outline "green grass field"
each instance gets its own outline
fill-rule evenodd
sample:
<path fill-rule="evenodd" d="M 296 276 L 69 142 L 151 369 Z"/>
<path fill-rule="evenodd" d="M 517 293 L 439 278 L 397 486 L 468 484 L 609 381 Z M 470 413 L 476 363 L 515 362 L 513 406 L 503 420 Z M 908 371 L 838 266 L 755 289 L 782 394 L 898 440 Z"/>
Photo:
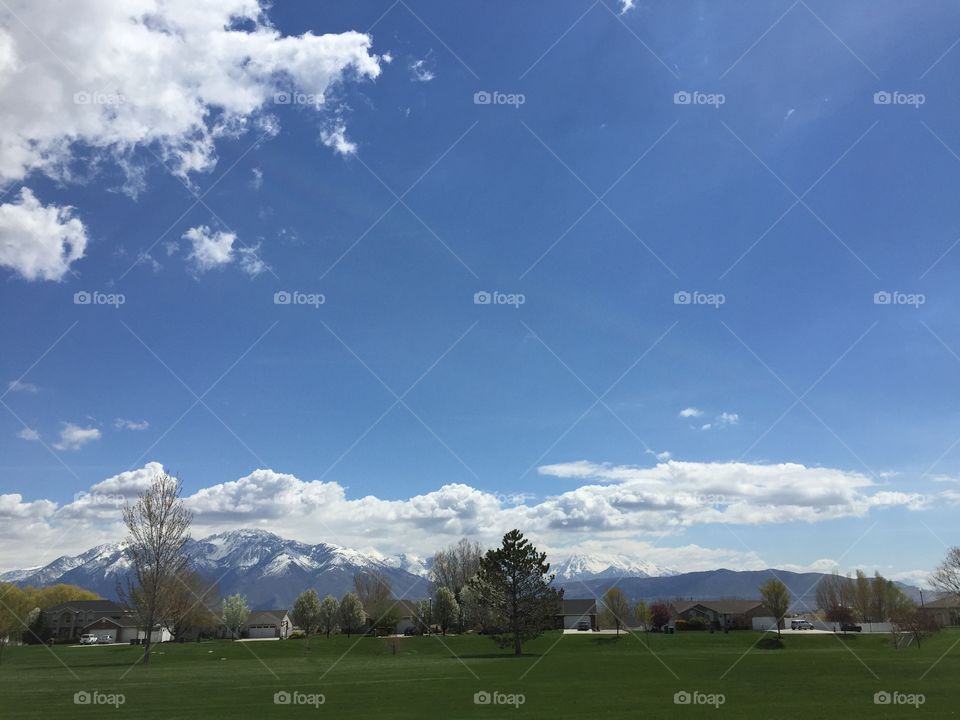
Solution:
<path fill-rule="evenodd" d="M 396 651 L 385 639 L 337 637 L 311 640 L 309 653 L 301 641 L 240 643 L 214 642 L 160 646 L 149 667 L 133 666 L 140 653 L 131 646 L 7 648 L 0 666 L 0 718 L 165 718 L 311 717 L 360 718 L 689 718 L 704 717 L 768 718 L 958 717 L 960 654 L 960 631 L 946 631 L 926 640 L 921 649 L 894 650 L 887 636 L 790 636 L 782 649 L 750 648 L 760 638 L 756 633 L 601 636 L 547 634 L 527 645 L 521 659 L 505 655 L 485 636 L 401 638 L 395 641 Z M 74 705 L 74 692 L 123 693 L 123 706 Z M 923 693 L 923 706 L 874 705 L 874 692 Z M 674 692 L 723 693 L 723 706 L 674 704 Z M 474 694 L 482 691 L 524 695 L 522 706 L 474 704 Z M 321 706 L 273 704 L 278 691 L 324 695 Z"/>

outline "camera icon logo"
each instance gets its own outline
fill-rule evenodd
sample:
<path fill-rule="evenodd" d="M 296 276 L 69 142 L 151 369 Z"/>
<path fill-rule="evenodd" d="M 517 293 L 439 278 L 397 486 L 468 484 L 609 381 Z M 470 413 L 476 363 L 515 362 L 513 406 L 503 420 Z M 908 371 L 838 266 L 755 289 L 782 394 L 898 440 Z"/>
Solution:
<path fill-rule="evenodd" d="M 674 304 L 679 305 L 687 305 L 691 304 L 692 299 L 692 295 L 687 291 L 679 291 L 674 293 Z"/>
<path fill-rule="evenodd" d="M 886 691 L 880 691 L 874 694 L 874 704 L 881 705 L 889 705 L 892 701 L 892 697 L 890 693 Z"/>
<path fill-rule="evenodd" d="M 687 691 L 683 690 L 675 693 L 673 698 L 674 704 L 681 705 L 687 705 L 691 704 L 692 700 L 692 695 Z"/>
<path fill-rule="evenodd" d="M 879 291 L 874 293 L 873 299 L 875 304 L 880 305 L 887 305 L 891 304 L 892 300 L 892 296 L 890 292 L 886 291 Z"/>
<path fill-rule="evenodd" d="M 273 95 L 274 103 L 284 105 L 290 104 L 292 100 L 292 95 L 288 92 L 278 92 Z"/>
<path fill-rule="evenodd" d="M 888 105 L 892 103 L 893 97 L 891 93 L 887 91 L 879 91 L 874 93 L 873 100 L 875 105 Z"/>
<path fill-rule="evenodd" d="M 87 305 L 91 304 L 92 300 L 92 296 L 90 292 L 84 291 L 79 291 L 74 293 L 73 300 L 74 304 L 79 305 Z"/>
<path fill-rule="evenodd" d="M 490 92 L 484 91 L 479 91 L 473 94 L 473 100 L 474 104 L 481 105 L 487 105 L 491 104 L 492 100 L 492 96 Z"/>
<path fill-rule="evenodd" d="M 92 700 L 91 694 L 87 691 L 79 691 L 74 694 L 74 704 L 81 705 L 87 705 L 91 704 Z"/>
<path fill-rule="evenodd" d="M 474 304 L 479 305 L 489 305 L 492 301 L 492 297 L 490 292 L 484 291 L 479 291 L 474 294 Z"/>
<path fill-rule="evenodd" d="M 291 293 L 284 291 L 279 291 L 274 294 L 274 304 L 279 305 L 287 305 L 291 304 L 292 298 Z"/>
<path fill-rule="evenodd" d="M 676 91 L 673 96 L 673 100 L 674 104 L 679 105 L 687 105 L 691 104 L 692 98 L 691 92 L 683 91 Z"/>
<path fill-rule="evenodd" d="M 490 693 L 486 691 L 480 691 L 474 694 L 474 704 L 479 705 L 489 705 L 492 701 L 492 697 Z"/>
<path fill-rule="evenodd" d="M 273 700 L 275 705 L 289 705 L 292 701 L 292 697 L 290 693 L 286 691 L 279 691 L 274 694 L 274 698 Z"/>
<path fill-rule="evenodd" d="M 74 104 L 81 105 L 87 105 L 91 103 L 91 94 L 86 91 L 81 91 L 73 94 L 73 100 Z"/>

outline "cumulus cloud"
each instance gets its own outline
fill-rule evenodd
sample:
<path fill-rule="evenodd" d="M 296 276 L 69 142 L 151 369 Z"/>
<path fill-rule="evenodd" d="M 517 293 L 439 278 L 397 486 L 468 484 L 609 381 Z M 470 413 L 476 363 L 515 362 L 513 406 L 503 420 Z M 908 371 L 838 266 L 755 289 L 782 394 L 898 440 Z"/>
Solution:
<path fill-rule="evenodd" d="M 266 19 L 267 4 L 256 0 L 121 0 L 105 3 L 95 0 L 63 0 L 42 6 L 28 0 L 11 0 L 0 24 L 0 103 L 6 109 L 0 121 L 0 181 L 18 181 L 34 170 L 68 177 L 78 144 L 122 160 L 138 145 L 153 145 L 179 176 L 208 169 L 215 163 L 214 139 L 243 132 L 275 94 L 293 89 L 315 95 L 322 106 L 334 85 L 347 78 L 376 78 L 380 72 L 378 58 L 370 53 L 371 37 L 357 32 L 317 35 L 284 36 Z"/>
<path fill-rule="evenodd" d="M 8 392 L 20 392 L 35 393 L 40 389 L 34 384 L 26 382 L 22 382 L 21 380 L 16 380 L 8 382 Z"/>
<path fill-rule="evenodd" d="M 70 269 L 71 264 L 84 256 L 87 243 L 86 229 L 69 206 L 43 205 L 28 188 L 22 188 L 14 201 L 0 204 L 0 265 L 11 269 L 27 280 L 61 280 Z M 3 153 L 4 139 L 0 136 L 0 157 Z M 0 97 L 4 96 L 0 79 Z M 0 128 L 4 122 L 0 115 Z"/>
<path fill-rule="evenodd" d="M 492 546 L 505 531 L 517 526 L 559 558 L 594 546 L 612 554 L 650 549 L 649 538 L 681 537 L 690 528 L 712 524 L 757 525 L 802 522 L 812 523 L 865 515 L 876 510 L 896 507 L 919 511 L 932 507 L 932 499 L 887 488 L 880 490 L 871 478 L 851 471 L 794 464 L 698 463 L 671 460 L 648 468 L 581 461 L 541 466 L 540 475 L 577 480 L 576 488 L 542 498 L 497 494 L 455 482 L 409 498 L 385 499 L 374 496 L 352 496 L 337 482 L 301 479 L 290 474 L 262 468 L 238 479 L 199 488 L 183 497 L 194 516 L 194 536 L 241 527 L 262 528 L 290 538 L 311 542 L 326 541 L 360 549 L 374 548 L 385 553 L 432 553 L 437 547 L 466 535 Z M 153 462 L 97 482 L 61 508 L 51 504 L 20 511 L 26 519 L 19 525 L 45 523 L 40 535 L 50 537 L 67 526 L 70 543 L 59 550 L 73 552 L 107 540 L 118 541 L 123 535 L 120 513 L 124 501 L 137 496 L 164 467 Z M 691 545 L 683 552 L 677 546 L 638 556 L 662 566 L 685 570 L 724 566 L 747 568 L 778 566 L 777 558 L 762 559 L 749 553 L 724 551 L 713 554 Z M 0 542 L 0 568 L 12 564 Z M 52 547 L 36 549 L 38 554 L 55 552 Z M 28 562 L 16 554 L 18 564 Z M 828 567 L 824 559 L 816 567 Z"/>
<path fill-rule="evenodd" d="M 346 129 L 344 125 L 340 124 L 321 131 L 321 140 L 324 144 L 333 149 L 339 154 L 345 156 L 355 154 L 357 149 L 357 145 L 346 138 Z"/>
<path fill-rule="evenodd" d="M 704 414 L 703 411 L 695 407 L 687 407 L 680 411 L 679 417 L 684 418 L 693 418 L 702 416 Z"/>
<path fill-rule="evenodd" d="M 60 440 L 54 446 L 55 449 L 62 450 L 75 450 L 79 449 L 90 442 L 100 439 L 101 435 L 100 430 L 94 427 L 85 428 L 72 423 L 65 423 L 60 432 Z"/>
<path fill-rule="evenodd" d="M 631 10 L 635 7 L 636 0 L 620 0 L 621 7 L 620 12 L 621 15 L 625 14 Z"/>
<path fill-rule="evenodd" d="M 187 230 L 181 237 L 190 243 L 192 249 L 187 257 L 195 272 L 202 273 L 225 266 L 237 261 L 241 270 L 252 277 L 258 275 L 267 269 L 267 266 L 258 255 L 259 246 L 233 248 L 238 236 L 233 232 L 214 231 L 205 224 Z"/>

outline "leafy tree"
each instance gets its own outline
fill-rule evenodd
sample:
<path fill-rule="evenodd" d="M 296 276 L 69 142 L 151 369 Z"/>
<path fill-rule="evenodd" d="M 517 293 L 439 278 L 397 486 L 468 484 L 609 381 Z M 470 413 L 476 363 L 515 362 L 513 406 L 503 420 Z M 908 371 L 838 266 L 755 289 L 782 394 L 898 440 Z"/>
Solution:
<path fill-rule="evenodd" d="M 464 628 L 472 627 L 482 632 L 487 633 L 494 629 L 496 621 L 490 605 L 485 600 L 485 594 L 478 580 L 473 580 L 462 589 L 461 596 L 462 600 L 460 604 Z"/>
<path fill-rule="evenodd" d="M 650 608 L 645 601 L 641 600 L 636 603 L 636 604 L 633 610 L 634 617 L 638 623 L 642 626 L 645 631 L 649 630 L 652 620 Z"/>
<path fill-rule="evenodd" d="M 429 632 L 433 622 L 432 602 L 428 599 L 417 601 L 415 608 L 417 630 L 420 632 Z"/>
<path fill-rule="evenodd" d="M 478 590 L 478 595 L 491 611 L 501 631 L 493 637 L 503 647 L 512 645 L 515 656 L 521 655 L 523 642 L 538 636 L 556 612 L 564 592 L 551 586 L 554 576 L 548 574 L 550 566 L 546 561 L 546 554 L 538 551 L 516 528 L 504 535 L 501 547 L 487 552 L 481 560 L 478 573 L 469 584 Z"/>
<path fill-rule="evenodd" d="M 338 625 L 339 604 L 336 598 L 331 595 L 327 595 L 320 605 L 319 618 L 319 627 L 328 639 Z"/>
<path fill-rule="evenodd" d="M 759 587 L 759 591 L 765 607 L 772 613 L 777 625 L 778 638 L 782 637 L 781 632 L 781 628 L 784 618 L 788 612 L 790 603 L 788 591 L 784 583 L 776 578 L 772 578 Z"/>
<path fill-rule="evenodd" d="M 457 543 L 435 553 L 431 570 L 431 578 L 437 587 L 446 587 L 452 591 L 459 607 L 457 626 L 462 632 L 465 622 L 462 592 L 469 582 L 478 572 L 483 550 L 479 543 L 463 538 Z"/>
<path fill-rule="evenodd" d="M 627 625 L 631 614 L 631 609 L 623 592 L 618 588 L 612 587 L 606 591 L 602 600 L 603 608 L 601 615 L 601 622 L 608 626 L 612 625 L 616 627 L 617 635 L 619 634 L 621 627 Z"/>
<path fill-rule="evenodd" d="M 366 617 L 361 600 L 356 594 L 351 592 L 346 594 L 341 600 L 339 610 L 339 623 L 342 631 L 347 633 L 348 637 L 353 633 L 361 631 L 366 620 Z"/>
<path fill-rule="evenodd" d="M 244 596 L 238 593 L 224 599 L 222 617 L 224 624 L 231 634 L 234 639 L 239 637 L 242 626 L 246 623 L 250 613 L 250 609 Z"/>
<path fill-rule="evenodd" d="M 300 593 L 294 603 L 291 613 L 292 622 L 305 633 L 305 647 L 309 647 L 309 637 L 318 631 L 321 625 L 321 603 L 315 590 L 309 589 Z"/>
<path fill-rule="evenodd" d="M 433 615 L 437 624 L 440 626 L 442 634 L 446 635 L 447 630 L 460 619 L 460 611 L 459 604 L 456 599 L 453 592 L 447 587 L 440 587 L 436 593 L 433 609 Z"/>
<path fill-rule="evenodd" d="M 659 630 L 670 623 L 671 613 L 669 606 L 665 603 L 661 601 L 657 601 L 649 606 L 650 617 L 652 625 L 655 630 Z"/>
<path fill-rule="evenodd" d="M 163 472 L 154 477 L 149 487 L 142 491 L 135 503 L 124 508 L 122 516 L 128 532 L 126 540 L 126 555 L 130 562 L 130 573 L 124 582 L 118 582 L 117 591 L 121 599 L 135 609 L 141 627 L 145 633 L 143 664 L 149 663 L 153 630 L 161 622 L 170 603 L 176 577 L 186 569 L 187 557 L 183 549 L 189 538 L 192 515 L 181 499 L 182 486 L 179 480 Z"/>

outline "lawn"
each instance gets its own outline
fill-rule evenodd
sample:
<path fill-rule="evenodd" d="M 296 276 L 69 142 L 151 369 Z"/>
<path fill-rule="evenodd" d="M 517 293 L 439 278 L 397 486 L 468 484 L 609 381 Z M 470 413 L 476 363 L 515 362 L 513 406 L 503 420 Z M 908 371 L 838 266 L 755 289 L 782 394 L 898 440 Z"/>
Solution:
<path fill-rule="evenodd" d="M 149 667 L 135 666 L 139 651 L 131 646 L 7 648 L 0 671 L 0 718 L 136 718 L 264 718 L 268 717 L 403 718 L 667 718 L 706 717 L 767 718 L 958 717 L 960 654 L 960 631 L 946 631 L 925 641 L 921 649 L 894 650 L 886 636 L 790 636 L 781 650 L 752 645 L 761 637 L 757 633 L 599 636 L 547 634 L 526 646 L 523 658 L 505 655 L 488 638 L 475 636 L 385 639 L 337 637 L 311 640 L 309 652 L 299 640 L 250 643 L 209 642 L 160 646 Z M 923 693 L 926 702 L 920 707 L 873 704 L 875 692 Z M 74 694 L 81 691 L 124 695 L 122 706 L 75 705 Z M 724 695 L 723 705 L 676 705 L 673 694 L 682 691 Z M 523 696 L 523 705 L 476 705 L 473 698 L 478 691 Z M 324 699 L 323 705 L 276 705 L 274 695 L 281 692 L 300 693 L 298 701 Z"/>

